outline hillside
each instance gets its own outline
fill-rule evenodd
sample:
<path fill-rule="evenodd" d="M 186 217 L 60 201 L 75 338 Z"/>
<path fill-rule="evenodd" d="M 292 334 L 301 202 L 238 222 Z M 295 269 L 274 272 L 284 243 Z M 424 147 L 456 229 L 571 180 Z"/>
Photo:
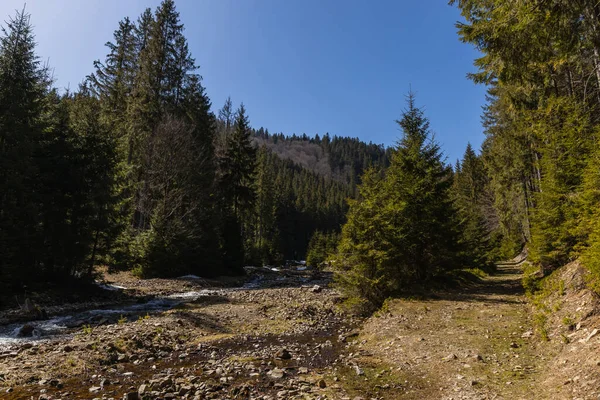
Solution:
<path fill-rule="evenodd" d="M 364 142 L 357 138 L 341 137 L 336 136 L 332 138 L 327 134 L 322 137 L 318 135 L 314 137 L 292 135 L 287 137 L 282 134 L 269 134 L 268 130 L 261 128 L 254 132 L 254 141 L 260 146 L 265 146 L 282 159 L 290 160 L 320 175 L 348 184 L 353 187 L 360 182 L 360 177 L 365 169 L 372 167 L 386 168 L 389 164 L 391 149 L 383 146 Z"/>

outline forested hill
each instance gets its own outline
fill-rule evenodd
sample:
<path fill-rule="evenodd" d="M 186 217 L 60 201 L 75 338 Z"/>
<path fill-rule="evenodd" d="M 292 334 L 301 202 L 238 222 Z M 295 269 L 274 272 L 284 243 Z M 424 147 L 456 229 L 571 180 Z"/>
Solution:
<path fill-rule="evenodd" d="M 286 136 L 281 133 L 277 134 L 270 134 L 268 130 L 261 128 L 254 131 L 254 138 L 255 142 L 266 147 L 283 159 L 288 159 L 320 175 L 354 186 L 358 183 L 361 175 L 369 166 L 384 168 L 388 166 L 391 149 L 381 145 L 364 142 L 357 138 L 335 136 L 331 137 L 327 133 L 321 138 L 318 134 L 311 138 L 305 134 Z"/>
<path fill-rule="evenodd" d="M 356 197 L 356 188 L 364 171 L 369 167 L 386 168 L 389 163 L 389 150 L 380 145 L 363 142 L 356 138 L 339 137 L 326 135 L 322 138 L 317 135 L 313 138 L 303 136 L 276 134 L 270 135 L 266 129 L 254 130 L 254 142 L 260 149 L 259 164 L 268 163 L 267 173 L 275 175 L 275 190 L 279 203 L 276 217 L 278 234 L 272 239 L 278 241 L 279 253 L 289 259 L 305 258 L 310 239 L 317 233 L 312 247 L 318 246 L 319 237 L 326 241 L 332 241 L 331 236 L 340 231 L 348 208 L 347 199 Z M 326 254 L 321 254 L 310 262 L 321 262 Z M 258 186 L 260 193 L 263 180 L 259 179 Z M 259 203 L 265 202 L 259 198 Z"/>

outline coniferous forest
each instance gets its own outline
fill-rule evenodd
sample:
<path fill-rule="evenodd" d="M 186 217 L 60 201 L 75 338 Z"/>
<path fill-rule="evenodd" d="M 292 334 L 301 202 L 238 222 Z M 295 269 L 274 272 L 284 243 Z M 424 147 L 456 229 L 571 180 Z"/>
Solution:
<path fill-rule="evenodd" d="M 304 259 L 313 233 L 335 236 L 345 220 L 348 198 L 353 197 L 363 170 L 372 165 L 386 166 L 388 149 L 349 138 L 270 135 L 266 129 L 253 129 L 244 104 L 235 107 L 230 99 L 214 114 L 195 61 L 189 51 L 183 27 L 173 0 L 164 0 L 156 10 L 147 9 L 135 22 L 127 18 L 119 22 L 112 41 L 106 44 L 107 56 L 94 62 L 87 77 L 75 91 L 60 93 L 53 85 L 49 69 L 36 55 L 35 35 L 26 11 L 16 13 L 5 26 L 0 49 L 1 125 L 0 281 L 5 288 L 19 287 L 31 280 L 43 281 L 92 276 L 97 266 L 131 270 L 144 277 L 166 277 L 194 273 L 205 277 L 241 273 L 244 265 L 278 264 L 288 259 Z"/>
<path fill-rule="evenodd" d="M 468 145 L 462 158 L 451 164 L 433 138 L 428 119 L 413 92 L 407 95 L 406 108 L 398 114 L 399 141 L 392 148 L 343 137 L 271 134 L 266 128 L 253 129 L 249 110 L 228 100 L 215 112 L 186 39 L 174 0 L 164 0 L 156 10 L 148 9 L 135 20 L 122 19 L 106 47 L 106 55 L 93 63 L 89 74 L 76 90 L 61 92 L 54 87 L 49 69 L 36 55 L 35 34 L 26 11 L 16 13 L 5 25 L 0 44 L 0 281 L 4 288 L 19 287 L 29 281 L 93 276 L 98 265 L 114 270 L 131 270 L 141 277 L 172 277 L 187 274 L 210 276 L 242 274 L 244 265 L 276 265 L 291 259 L 308 259 L 313 266 L 333 266 L 339 283 L 362 309 L 376 306 L 414 282 L 425 282 L 458 269 L 473 268 L 490 271 L 494 261 L 514 256 L 526 247 L 531 262 L 545 273 L 580 257 L 593 272 L 600 274 L 600 228 L 598 214 L 599 160 L 597 132 L 600 91 L 598 6 L 585 1 L 524 2 L 467 0 L 450 2 L 459 8 L 465 20 L 457 25 L 460 38 L 482 52 L 471 80 L 488 86 L 488 102 L 483 115 L 486 139 L 480 150 Z"/>

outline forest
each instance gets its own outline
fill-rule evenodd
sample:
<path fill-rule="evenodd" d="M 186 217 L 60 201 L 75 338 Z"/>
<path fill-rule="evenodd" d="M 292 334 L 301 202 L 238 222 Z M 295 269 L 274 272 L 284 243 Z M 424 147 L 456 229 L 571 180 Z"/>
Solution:
<path fill-rule="evenodd" d="M 75 91 L 61 92 L 53 86 L 50 69 L 36 54 L 34 32 L 27 12 L 19 12 L 7 22 L 0 44 L 0 161 L 0 286 L 13 289 L 34 281 L 59 281 L 69 277 L 90 278 L 98 265 L 105 265 L 114 270 L 131 270 L 141 277 L 172 277 L 191 273 L 206 277 L 242 273 L 244 265 L 280 264 L 289 259 L 304 260 L 311 237 L 335 236 L 345 220 L 348 197 L 353 197 L 363 170 L 372 165 L 386 166 L 388 149 L 349 138 L 271 135 L 265 128 L 253 129 L 244 104 L 235 107 L 230 99 L 215 113 L 186 40 L 174 0 L 164 0 L 155 11 L 148 9 L 135 21 L 126 18 L 119 22 L 104 58 L 94 62 L 89 74 Z"/>
<path fill-rule="evenodd" d="M 494 261 L 511 258 L 526 248 L 531 262 L 543 275 L 575 259 L 582 259 L 595 276 L 600 275 L 600 149 L 597 145 L 600 99 L 600 7 L 585 0 L 516 2 L 503 0 L 451 0 L 465 19 L 457 24 L 460 39 L 476 47 L 481 53 L 471 80 L 488 88 L 488 101 L 483 114 L 486 138 L 480 150 L 468 145 L 461 160 L 449 162 L 434 139 L 425 112 L 414 93 L 409 93 L 397 121 L 400 137 L 391 148 L 346 137 L 272 134 L 265 128 L 253 128 L 245 104 L 234 105 L 230 98 L 215 112 L 187 42 L 174 0 L 164 0 L 156 10 L 148 9 L 134 21 L 127 18 L 120 21 L 104 57 L 91 64 L 89 73 L 76 90 L 63 92 L 54 87 L 50 71 L 36 54 L 34 31 L 26 11 L 19 12 L 7 21 L 0 40 L 0 283 L 6 290 L 34 281 L 92 277 L 99 266 L 132 271 L 140 277 L 172 277 L 193 273 L 201 276 L 242 275 L 244 265 L 274 265 L 306 258 L 312 266 L 334 268 L 337 283 L 360 309 L 373 309 L 414 283 L 425 283 L 465 269 L 492 271 Z"/>

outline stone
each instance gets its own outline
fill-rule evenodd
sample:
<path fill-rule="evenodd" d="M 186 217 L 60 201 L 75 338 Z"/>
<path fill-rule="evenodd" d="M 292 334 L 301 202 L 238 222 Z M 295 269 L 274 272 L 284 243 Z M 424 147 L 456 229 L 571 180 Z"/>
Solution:
<path fill-rule="evenodd" d="M 589 342 L 589 340 L 590 340 L 597 335 L 598 335 L 599 331 L 598 329 L 595 329 L 586 337 L 585 342 Z"/>
<path fill-rule="evenodd" d="M 521 336 L 521 338 L 529 338 L 533 336 L 533 331 L 528 331 L 524 332 Z"/>
<path fill-rule="evenodd" d="M 276 358 L 283 360 L 290 360 L 292 357 L 291 353 L 286 349 L 283 349 L 279 351 L 275 354 Z"/>
<path fill-rule="evenodd" d="M 103 389 L 100 387 L 91 387 L 87 390 L 91 393 L 97 393 L 101 391 Z"/>
<path fill-rule="evenodd" d="M 359 366 L 355 365 L 354 368 L 355 371 L 358 376 L 360 376 L 364 375 L 364 372 Z"/>
<path fill-rule="evenodd" d="M 124 400 L 139 400 L 140 398 L 138 392 L 129 392 L 125 395 L 124 396 Z"/>
<path fill-rule="evenodd" d="M 63 351 L 65 352 L 69 352 L 73 351 L 73 347 L 69 346 L 70 345 L 66 345 L 63 347 Z"/>
<path fill-rule="evenodd" d="M 322 287 L 319 285 L 314 285 L 311 290 L 314 293 L 318 293 L 322 292 Z"/>
<path fill-rule="evenodd" d="M 327 385 L 325 381 L 326 380 L 321 379 L 318 383 L 319 388 L 324 389 L 328 386 Z"/>
<path fill-rule="evenodd" d="M 61 389 L 63 386 L 62 382 L 60 380 L 56 379 L 51 379 L 49 382 L 50 386 L 55 387 L 59 389 Z"/>
<path fill-rule="evenodd" d="M 138 390 L 138 394 L 141 396 L 143 396 L 146 392 L 148 388 L 148 385 L 144 384 L 143 384 L 139 386 Z"/>
<path fill-rule="evenodd" d="M 447 356 L 442 359 L 442 360 L 447 362 L 452 360 L 456 360 L 458 358 L 455 354 L 451 354 Z"/>
<path fill-rule="evenodd" d="M 276 368 L 275 368 L 268 373 L 270 377 L 275 379 L 279 379 L 283 378 L 286 374 L 282 369 Z"/>
<path fill-rule="evenodd" d="M 20 337 L 30 337 L 32 336 L 35 329 L 35 328 L 33 325 L 29 324 L 24 324 L 19 330 L 17 336 Z"/>

